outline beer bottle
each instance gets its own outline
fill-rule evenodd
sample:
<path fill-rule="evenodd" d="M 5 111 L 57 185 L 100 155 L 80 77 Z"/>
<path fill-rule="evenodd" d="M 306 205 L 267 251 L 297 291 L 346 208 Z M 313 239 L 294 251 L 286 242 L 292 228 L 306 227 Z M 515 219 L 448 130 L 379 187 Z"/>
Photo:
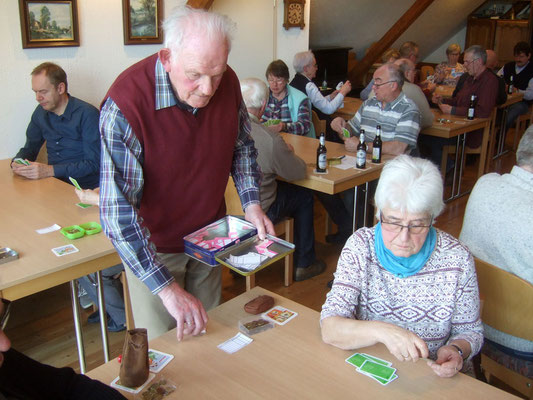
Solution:
<path fill-rule="evenodd" d="M 366 153 L 367 147 L 365 143 L 365 133 L 363 129 L 360 130 L 359 145 L 357 146 L 356 159 L 356 168 L 360 169 L 364 169 L 366 166 Z"/>
<path fill-rule="evenodd" d="M 470 102 L 467 115 L 467 119 L 469 120 L 473 120 L 474 118 L 475 111 L 475 107 L 476 95 L 472 94 L 470 100 Z"/>
<path fill-rule="evenodd" d="M 513 75 L 511 75 L 510 78 L 510 82 L 508 86 L 508 94 L 512 94 L 513 92 Z"/>
<path fill-rule="evenodd" d="M 316 171 L 322 173 L 326 172 L 327 164 L 327 150 L 325 146 L 325 138 L 324 133 L 320 133 L 319 145 L 317 149 L 317 156 Z"/>
<path fill-rule="evenodd" d="M 381 131 L 381 125 L 377 125 L 376 128 L 376 134 L 375 138 L 373 142 L 372 159 L 372 163 L 381 163 L 382 146 Z"/>

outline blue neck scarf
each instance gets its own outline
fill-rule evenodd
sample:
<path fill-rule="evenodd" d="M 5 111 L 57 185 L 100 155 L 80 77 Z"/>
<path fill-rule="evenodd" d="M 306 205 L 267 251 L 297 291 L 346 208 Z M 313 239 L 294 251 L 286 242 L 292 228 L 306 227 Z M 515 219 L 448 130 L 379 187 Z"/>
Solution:
<path fill-rule="evenodd" d="M 398 277 L 405 278 L 415 274 L 424 266 L 434 250 L 436 242 L 436 229 L 432 226 L 429 231 L 425 241 L 419 252 L 408 257 L 399 257 L 394 255 L 390 250 L 385 247 L 383 240 L 381 226 L 381 221 L 375 226 L 375 250 L 379 263 L 388 271 Z"/>

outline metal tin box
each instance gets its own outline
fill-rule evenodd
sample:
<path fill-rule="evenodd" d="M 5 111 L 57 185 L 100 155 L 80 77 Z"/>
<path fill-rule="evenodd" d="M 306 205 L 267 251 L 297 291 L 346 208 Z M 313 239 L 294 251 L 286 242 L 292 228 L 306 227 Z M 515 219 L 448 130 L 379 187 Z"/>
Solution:
<path fill-rule="evenodd" d="M 0 248 L 0 264 L 6 263 L 13 260 L 18 259 L 19 256 L 17 252 L 7 247 L 3 247 L 5 248 Z"/>

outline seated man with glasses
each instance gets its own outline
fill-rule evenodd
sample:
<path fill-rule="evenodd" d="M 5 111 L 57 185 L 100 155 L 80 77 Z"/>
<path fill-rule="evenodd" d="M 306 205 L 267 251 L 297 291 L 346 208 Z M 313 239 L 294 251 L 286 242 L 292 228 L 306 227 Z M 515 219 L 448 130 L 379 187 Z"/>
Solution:
<path fill-rule="evenodd" d="M 474 260 L 468 249 L 452 236 L 433 227 L 433 222 L 443 209 L 443 184 L 437 167 L 427 160 L 401 155 L 385 164 L 375 193 L 376 215 L 381 222 L 371 228 L 361 228 L 349 238 L 340 255 L 334 281 L 321 312 L 321 329 L 324 342 L 346 350 L 351 350 L 383 343 L 394 357 L 401 361 L 415 362 L 420 358 L 429 358 L 428 364 L 439 377 L 452 377 L 459 371 L 470 371 L 472 357 L 479 353 L 483 340 L 483 331 L 479 313 L 480 307 Z"/>
<path fill-rule="evenodd" d="M 433 103 L 437 104 L 442 113 L 460 116 L 467 116 L 469 106 L 472 94 L 476 96 L 474 113 L 476 118 L 489 118 L 492 111 L 496 105 L 498 94 L 499 82 L 497 77 L 486 67 L 487 57 L 487 53 L 483 47 L 475 45 L 468 48 L 464 54 L 464 66 L 468 74 L 460 90 L 455 92 L 452 98 L 444 98 L 439 95 L 434 94 L 432 99 Z M 442 154 L 442 148 L 444 145 L 457 143 L 455 138 L 447 139 L 425 135 L 421 135 L 419 143 L 423 154 L 429 159 L 438 165 L 440 165 Z M 482 142 L 482 130 L 471 132 L 466 135 L 466 145 L 471 148 L 476 148 L 480 146 Z"/>
<path fill-rule="evenodd" d="M 289 70 L 286 64 L 281 60 L 275 60 L 269 64 L 265 73 L 269 87 L 269 96 L 267 104 L 260 122 L 276 120 L 282 121 L 267 127 L 274 132 L 287 132 L 293 134 L 305 136 L 316 137 L 312 123 L 311 110 L 311 103 L 306 94 L 288 84 L 289 80 Z"/>
<path fill-rule="evenodd" d="M 98 381 L 90 379 L 84 375 L 76 374 L 72 368 L 57 368 L 40 363 L 11 348 L 11 342 L 4 332 L 9 314 L 11 302 L 1 298 L 0 307 L 0 399 L 67 399 L 90 400 L 94 399 L 111 400 L 126 399 L 118 391 Z"/>

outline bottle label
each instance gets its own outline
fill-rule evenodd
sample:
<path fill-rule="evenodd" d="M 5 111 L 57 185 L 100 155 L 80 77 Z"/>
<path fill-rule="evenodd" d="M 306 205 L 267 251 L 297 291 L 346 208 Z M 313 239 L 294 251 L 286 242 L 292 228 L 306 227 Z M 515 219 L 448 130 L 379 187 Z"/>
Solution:
<path fill-rule="evenodd" d="M 359 168 L 361 168 L 365 166 L 366 162 L 366 153 L 364 150 L 360 149 L 361 150 L 357 150 L 356 159 L 356 163 Z"/>
<path fill-rule="evenodd" d="M 327 157 L 326 153 L 322 153 L 324 154 L 320 154 L 318 158 L 318 164 L 317 169 L 321 170 L 325 170 L 327 166 Z"/>
<path fill-rule="evenodd" d="M 381 158 L 381 148 L 378 148 L 374 147 L 372 153 L 372 161 L 375 162 L 379 162 Z"/>
<path fill-rule="evenodd" d="M 468 118 L 473 119 L 474 117 L 474 108 L 469 108 L 468 111 Z"/>

